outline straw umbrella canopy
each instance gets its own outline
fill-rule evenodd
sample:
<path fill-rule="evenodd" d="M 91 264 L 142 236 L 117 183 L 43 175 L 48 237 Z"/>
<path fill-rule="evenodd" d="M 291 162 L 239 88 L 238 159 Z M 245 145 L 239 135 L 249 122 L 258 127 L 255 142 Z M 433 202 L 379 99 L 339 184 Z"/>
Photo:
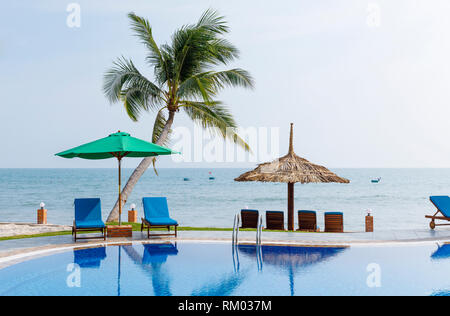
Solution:
<path fill-rule="evenodd" d="M 119 193 L 119 225 L 121 225 L 122 204 L 121 191 L 121 162 L 123 158 L 128 157 L 138 158 L 145 157 L 150 157 L 163 155 L 180 154 L 167 148 L 130 136 L 130 134 L 119 131 L 104 138 L 79 146 L 57 154 L 55 155 L 65 158 L 79 158 L 92 160 L 96 160 L 114 158 L 118 159 L 118 171 Z"/>
<path fill-rule="evenodd" d="M 272 162 L 260 164 L 256 169 L 245 173 L 236 178 L 235 181 L 242 182 L 258 181 L 259 182 L 265 182 L 288 183 L 288 229 L 294 231 L 294 183 L 349 183 L 350 181 L 337 175 L 326 168 L 312 163 L 307 160 L 296 155 L 293 146 L 293 123 L 291 123 L 290 136 L 290 142 L 288 154 Z"/>

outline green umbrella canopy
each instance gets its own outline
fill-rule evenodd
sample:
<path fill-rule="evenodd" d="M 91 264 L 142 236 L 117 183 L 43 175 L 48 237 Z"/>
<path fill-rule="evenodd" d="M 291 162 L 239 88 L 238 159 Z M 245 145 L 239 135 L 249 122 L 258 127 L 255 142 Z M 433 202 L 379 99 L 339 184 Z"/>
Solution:
<path fill-rule="evenodd" d="M 79 146 L 57 154 L 55 155 L 65 158 L 73 158 L 78 157 L 78 158 L 95 160 L 112 158 L 135 157 L 135 158 L 142 157 L 149 157 L 163 155 L 180 154 L 167 148 L 142 140 L 130 136 L 130 134 L 122 132 L 118 132 L 101 139 Z"/>

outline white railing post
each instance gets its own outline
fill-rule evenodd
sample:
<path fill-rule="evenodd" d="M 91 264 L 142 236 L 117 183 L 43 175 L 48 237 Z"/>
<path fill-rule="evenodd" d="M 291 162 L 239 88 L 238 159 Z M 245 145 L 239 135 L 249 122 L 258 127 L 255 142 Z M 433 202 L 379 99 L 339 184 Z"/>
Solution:
<path fill-rule="evenodd" d="M 262 230 L 263 220 L 261 215 L 259 215 L 258 219 L 258 223 L 256 235 L 256 243 L 257 245 L 261 244 L 262 236 Z"/>
<path fill-rule="evenodd" d="M 262 236 L 263 218 L 261 214 L 258 219 L 257 235 L 256 240 L 256 257 L 257 261 L 258 271 L 262 271 L 263 267 L 262 249 L 261 245 L 262 241 Z"/>
<path fill-rule="evenodd" d="M 233 245 L 238 243 L 238 237 L 240 222 L 240 215 L 241 214 L 237 213 L 234 218 L 234 223 L 233 227 L 232 240 Z"/>

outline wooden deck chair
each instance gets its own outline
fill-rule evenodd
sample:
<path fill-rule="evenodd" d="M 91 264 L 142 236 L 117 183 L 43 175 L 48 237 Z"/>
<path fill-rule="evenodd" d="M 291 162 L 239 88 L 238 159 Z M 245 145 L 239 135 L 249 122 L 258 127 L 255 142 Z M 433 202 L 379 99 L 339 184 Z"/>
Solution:
<path fill-rule="evenodd" d="M 434 230 L 437 226 L 446 226 L 450 225 L 450 224 L 436 224 L 435 221 L 437 220 L 446 221 L 450 221 L 450 197 L 448 196 L 432 196 L 431 195 L 430 200 L 437 209 L 437 212 L 433 215 L 429 215 L 425 216 L 426 218 L 431 219 L 430 226 L 430 228 Z M 440 212 L 443 216 L 437 216 Z"/>
<path fill-rule="evenodd" d="M 278 211 L 267 211 L 266 214 L 266 229 L 269 230 L 285 230 L 284 225 L 284 212 Z"/>
<path fill-rule="evenodd" d="M 75 199 L 74 203 L 75 209 L 75 219 L 73 223 L 72 232 L 75 242 L 79 239 L 96 239 L 101 238 L 106 241 L 106 226 L 102 220 L 101 207 L 101 202 L 99 198 L 89 198 L 87 199 Z M 102 236 L 90 237 L 78 237 L 76 233 L 81 231 L 84 232 L 91 232 L 98 231 L 102 233 Z"/>
<path fill-rule="evenodd" d="M 325 214 L 325 232 L 343 233 L 344 231 L 343 213 L 339 212 L 328 212 L 326 213 Z"/>
<path fill-rule="evenodd" d="M 141 232 L 147 228 L 148 238 L 151 236 L 173 236 L 177 237 L 178 222 L 169 216 L 169 211 L 166 197 L 143 197 L 144 219 L 142 217 Z M 170 232 L 170 227 L 174 227 L 174 233 L 158 234 L 154 234 L 150 235 L 150 228 L 166 228 Z"/>
<path fill-rule="evenodd" d="M 254 210 L 244 209 L 245 210 L 241 210 L 241 219 L 242 223 L 241 228 L 245 229 L 246 228 L 258 229 L 258 222 L 259 214 L 258 210 Z"/>
<path fill-rule="evenodd" d="M 313 231 L 313 232 L 317 231 L 317 218 L 316 213 L 315 211 L 299 210 L 298 213 L 298 221 L 299 227 L 298 231 Z"/>

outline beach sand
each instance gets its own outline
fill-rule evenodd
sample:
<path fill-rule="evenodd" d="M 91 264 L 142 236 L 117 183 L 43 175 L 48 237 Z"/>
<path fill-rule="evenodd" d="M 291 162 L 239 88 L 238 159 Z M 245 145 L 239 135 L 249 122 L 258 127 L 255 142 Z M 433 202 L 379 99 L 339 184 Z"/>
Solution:
<path fill-rule="evenodd" d="M 62 225 L 41 225 L 29 223 L 0 223 L 0 237 L 6 237 L 22 235 L 30 235 L 46 233 L 53 232 L 67 231 L 71 231 L 71 227 Z"/>

